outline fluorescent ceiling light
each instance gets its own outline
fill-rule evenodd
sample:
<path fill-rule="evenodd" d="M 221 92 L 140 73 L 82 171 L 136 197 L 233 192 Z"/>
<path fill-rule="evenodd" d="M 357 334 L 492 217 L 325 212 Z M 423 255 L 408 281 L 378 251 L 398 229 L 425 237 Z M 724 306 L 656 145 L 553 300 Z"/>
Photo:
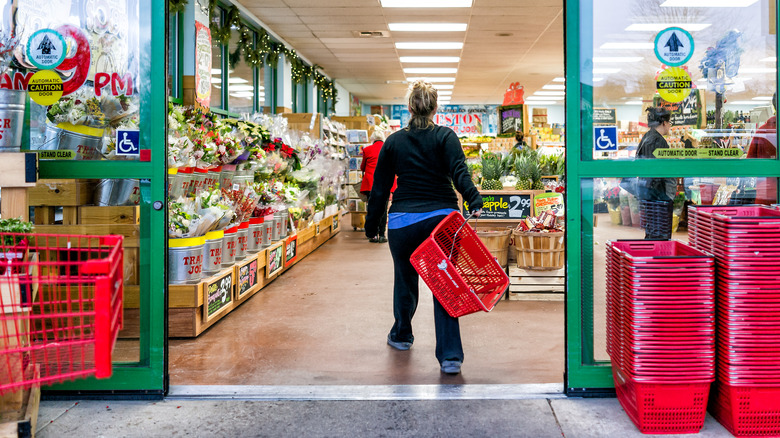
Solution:
<path fill-rule="evenodd" d="M 405 80 L 408 82 L 413 82 L 417 80 L 421 80 L 432 83 L 448 82 L 452 82 L 456 81 L 454 77 L 410 77 Z"/>
<path fill-rule="evenodd" d="M 466 31 L 467 27 L 467 23 L 390 23 L 388 24 L 390 31 L 419 31 L 423 32 L 427 31 L 436 32 L 443 32 Z"/>
<path fill-rule="evenodd" d="M 679 27 L 690 32 L 700 31 L 711 26 L 711 23 L 634 23 L 624 29 L 627 31 L 652 31 L 657 32 L 670 27 Z"/>
<path fill-rule="evenodd" d="M 621 71 L 621 69 L 619 68 L 594 68 L 591 73 L 598 74 L 613 74 Z"/>
<path fill-rule="evenodd" d="M 403 71 L 408 74 L 453 74 L 457 72 L 458 68 L 404 68 Z"/>
<path fill-rule="evenodd" d="M 641 61 L 645 58 L 642 57 L 593 57 L 593 63 L 633 63 Z"/>
<path fill-rule="evenodd" d="M 411 56 L 400 56 L 400 62 L 405 63 L 457 63 L 460 61 L 460 57 L 443 57 Z"/>
<path fill-rule="evenodd" d="M 565 91 L 535 91 L 537 92 L 533 93 L 534 95 L 539 96 L 565 96 Z"/>
<path fill-rule="evenodd" d="M 221 69 L 220 69 L 216 68 L 218 69 L 211 69 L 211 74 L 214 75 L 220 75 L 221 73 Z"/>
<path fill-rule="evenodd" d="M 564 96 L 529 96 L 524 99 L 527 101 L 546 101 L 548 100 L 553 101 L 564 100 Z"/>
<path fill-rule="evenodd" d="M 473 0 L 380 0 L 381 6 L 389 8 L 454 8 L 471 7 Z"/>
<path fill-rule="evenodd" d="M 249 81 L 245 79 L 238 77 L 231 77 L 229 78 L 228 79 L 228 83 L 231 84 L 242 84 L 249 83 Z"/>
<path fill-rule="evenodd" d="M 771 96 L 756 96 L 758 97 L 753 97 L 752 100 L 761 101 L 770 101 L 774 98 Z"/>
<path fill-rule="evenodd" d="M 438 90 L 451 90 L 455 87 L 454 86 L 453 84 L 438 84 L 440 85 L 435 85 L 435 88 Z"/>
<path fill-rule="evenodd" d="M 604 80 L 604 78 L 599 77 L 596 77 L 592 78 L 592 81 L 595 82 L 599 82 Z"/>
<path fill-rule="evenodd" d="M 776 72 L 776 68 L 772 67 L 745 67 L 740 69 L 740 73 L 772 73 Z"/>
<path fill-rule="evenodd" d="M 249 92 L 237 92 L 235 93 L 229 93 L 231 97 L 232 96 L 241 98 L 252 97 L 253 97 L 253 93 Z"/>
<path fill-rule="evenodd" d="M 451 96 L 452 92 L 451 90 L 441 90 L 443 91 L 438 91 L 438 93 L 436 93 L 440 96 Z"/>
<path fill-rule="evenodd" d="M 759 0 L 667 0 L 661 4 L 661 7 L 747 7 L 752 5 Z"/>
<path fill-rule="evenodd" d="M 762 62 L 777 62 L 777 58 L 775 57 L 768 57 L 760 60 Z"/>
<path fill-rule="evenodd" d="M 625 105 L 643 105 L 643 101 L 639 100 L 634 100 L 636 101 L 629 101 L 625 102 Z"/>
<path fill-rule="evenodd" d="M 395 42 L 396 49 L 428 50 L 459 50 L 463 48 L 463 42 Z"/>
<path fill-rule="evenodd" d="M 254 89 L 253 86 L 249 85 L 241 84 L 235 84 L 237 85 L 232 85 L 229 87 L 231 91 L 251 91 Z"/>
<path fill-rule="evenodd" d="M 640 50 L 652 49 L 654 48 L 654 44 L 650 42 L 609 42 L 601 45 L 599 49 L 608 50 L 625 50 L 642 49 Z"/>
<path fill-rule="evenodd" d="M 751 101 L 730 101 L 726 103 L 728 104 L 737 105 L 744 105 L 755 106 L 760 104 L 763 102 Z"/>
<path fill-rule="evenodd" d="M 566 82 L 566 79 L 563 77 L 556 77 L 551 80 L 554 82 Z"/>
<path fill-rule="evenodd" d="M 530 101 L 529 100 L 528 105 L 532 106 L 545 105 L 554 105 L 558 103 L 558 102 L 551 100 L 546 100 L 544 101 Z"/>
<path fill-rule="evenodd" d="M 565 90 L 566 88 L 566 86 L 564 85 L 550 84 L 546 85 L 545 85 L 541 88 L 548 90 Z"/>

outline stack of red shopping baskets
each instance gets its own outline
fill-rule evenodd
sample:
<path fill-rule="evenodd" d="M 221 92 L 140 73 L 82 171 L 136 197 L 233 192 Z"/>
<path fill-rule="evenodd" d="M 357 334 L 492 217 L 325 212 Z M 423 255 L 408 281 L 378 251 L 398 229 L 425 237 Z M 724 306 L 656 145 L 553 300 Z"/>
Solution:
<path fill-rule="evenodd" d="M 710 228 L 703 239 L 700 233 L 696 244 L 712 250 L 717 263 L 718 371 L 710 403 L 710 411 L 729 431 L 738 436 L 780 436 L 780 211 L 754 206 L 698 210 L 695 214 L 699 226 L 705 224 Z"/>
<path fill-rule="evenodd" d="M 611 358 L 618 400 L 642 433 L 694 433 L 699 431 L 704 422 L 710 385 L 715 376 L 714 265 L 713 258 L 678 241 L 608 241 L 607 257 L 607 350 Z"/>

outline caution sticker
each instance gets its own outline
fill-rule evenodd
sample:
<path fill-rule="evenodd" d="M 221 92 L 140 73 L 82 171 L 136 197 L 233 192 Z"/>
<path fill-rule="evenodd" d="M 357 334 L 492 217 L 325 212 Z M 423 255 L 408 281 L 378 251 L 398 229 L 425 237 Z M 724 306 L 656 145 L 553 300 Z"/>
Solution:
<path fill-rule="evenodd" d="M 50 70 L 42 70 L 37 72 L 29 79 L 27 92 L 32 100 L 42 106 L 48 106 L 57 102 L 63 96 L 63 82 L 59 75 L 55 72 Z"/>
<path fill-rule="evenodd" d="M 672 103 L 682 102 L 690 93 L 692 86 L 692 80 L 690 74 L 684 69 L 677 67 L 670 67 L 660 73 L 657 78 L 657 90 L 663 100 Z"/>
<path fill-rule="evenodd" d="M 27 42 L 26 52 L 28 60 L 34 65 L 40 69 L 53 69 L 59 66 L 65 58 L 67 53 L 67 46 L 64 38 L 60 33 L 52 29 L 40 29 L 31 35 Z"/>

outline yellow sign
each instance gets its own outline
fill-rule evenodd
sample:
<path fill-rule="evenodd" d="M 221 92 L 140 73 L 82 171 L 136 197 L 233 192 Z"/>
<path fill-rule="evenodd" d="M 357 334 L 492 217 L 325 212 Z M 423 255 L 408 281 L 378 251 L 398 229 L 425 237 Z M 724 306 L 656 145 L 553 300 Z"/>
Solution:
<path fill-rule="evenodd" d="M 741 158 L 743 154 L 743 150 L 737 148 L 689 148 L 685 149 L 657 149 L 653 152 L 654 158 L 669 159 L 678 159 L 682 158 L 701 159 Z"/>
<path fill-rule="evenodd" d="M 34 74 L 29 81 L 27 90 L 30 97 L 33 101 L 43 106 L 48 106 L 57 102 L 63 96 L 63 82 L 59 75 L 54 70 L 41 70 Z"/>
<path fill-rule="evenodd" d="M 690 74 L 682 68 L 676 67 L 670 67 L 660 73 L 657 79 L 657 91 L 664 100 L 671 103 L 675 103 L 683 101 L 690 93 L 692 86 L 692 80 Z"/>
<path fill-rule="evenodd" d="M 38 152 L 40 159 L 49 160 L 73 160 L 75 157 L 75 151 L 71 150 L 42 150 Z"/>

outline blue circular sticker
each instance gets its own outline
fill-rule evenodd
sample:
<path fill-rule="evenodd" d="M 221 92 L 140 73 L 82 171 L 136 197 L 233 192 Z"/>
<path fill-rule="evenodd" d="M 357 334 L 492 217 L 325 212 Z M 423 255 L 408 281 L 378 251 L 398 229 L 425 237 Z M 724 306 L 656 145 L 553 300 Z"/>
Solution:
<path fill-rule="evenodd" d="M 670 27 L 659 32 L 655 38 L 654 47 L 655 55 L 663 64 L 673 67 L 677 67 L 682 65 L 689 61 L 693 54 L 694 50 L 694 40 L 689 32 L 679 27 Z"/>
<path fill-rule="evenodd" d="M 62 35 L 58 32 L 52 29 L 40 29 L 31 35 L 27 42 L 26 53 L 28 61 L 40 69 L 53 69 L 59 66 L 64 60 L 67 54 L 67 45 Z"/>

